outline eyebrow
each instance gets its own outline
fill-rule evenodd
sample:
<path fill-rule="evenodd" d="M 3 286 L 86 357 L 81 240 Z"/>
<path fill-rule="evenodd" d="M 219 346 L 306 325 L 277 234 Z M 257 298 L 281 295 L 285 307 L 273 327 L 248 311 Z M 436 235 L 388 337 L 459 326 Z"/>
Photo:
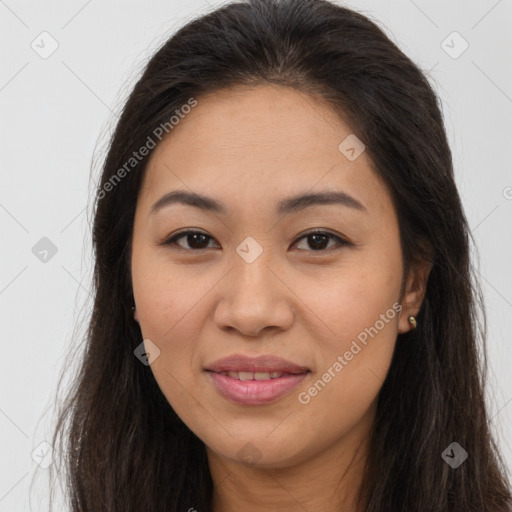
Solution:
<path fill-rule="evenodd" d="M 336 204 L 362 211 L 367 212 L 367 208 L 357 199 L 345 192 L 341 191 L 325 191 L 316 193 L 306 193 L 288 198 L 279 202 L 276 208 L 276 213 L 281 214 L 286 214 L 300 211 L 312 206 Z M 154 203 L 150 213 L 154 214 L 160 210 L 173 204 L 183 204 L 195 207 L 202 210 L 222 214 L 227 214 L 226 207 L 222 202 L 207 196 L 183 190 L 176 190 L 166 194 Z"/>

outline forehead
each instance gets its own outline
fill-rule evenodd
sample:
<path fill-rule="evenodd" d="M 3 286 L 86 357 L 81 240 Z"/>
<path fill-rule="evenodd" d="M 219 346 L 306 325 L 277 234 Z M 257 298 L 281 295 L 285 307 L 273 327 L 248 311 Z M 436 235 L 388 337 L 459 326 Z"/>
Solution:
<path fill-rule="evenodd" d="M 252 87 L 239 87 L 219 91 L 197 98 L 197 105 L 187 113 L 155 149 L 148 163 L 141 192 L 141 200 L 155 201 L 164 193 L 177 189 L 188 189 L 192 192 L 213 196 L 228 204 L 235 202 L 237 206 L 262 204 L 270 199 L 275 202 L 294 194 L 330 189 L 344 191 L 376 210 L 389 207 L 390 198 L 384 185 L 371 168 L 371 161 L 365 152 L 351 162 L 339 149 L 341 143 L 352 135 L 352 130 L 331 105 L 321 98 L 302 93 L 288 87 L 271 85 Z"/>

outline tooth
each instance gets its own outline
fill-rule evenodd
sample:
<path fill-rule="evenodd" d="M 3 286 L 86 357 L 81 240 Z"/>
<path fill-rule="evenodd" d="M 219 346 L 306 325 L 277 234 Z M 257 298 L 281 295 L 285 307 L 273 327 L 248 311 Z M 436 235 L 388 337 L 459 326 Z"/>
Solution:
<path fill-rule="evenodd" d="M 281 376 L 282 374 L 283 373 L 276 371 L 272 371 L 274 372 L 270 372 L 270 378 L 277 378 Z"/>
<path fill-rule="evenodd" d="M 236 371 L 226 371 L 228 372 L 224 372 L 230 377 L 238 380 L 239 379 L 238 372 Z"/>
<path fill-rule="evenodd" d="M 257 380 L 266 380 L 270 379 L 270 373 L 268 372 L 255 372 L 254 375 L 254 379 Z"/>
<path fill-rule="evenodd" d="M 252 372 L 244 372 L 240 371 L 239 373 L 238 371 L 239 379 L 240 380 L 245 381 L 252 380 L 254 376 L 254 373 Z"/>

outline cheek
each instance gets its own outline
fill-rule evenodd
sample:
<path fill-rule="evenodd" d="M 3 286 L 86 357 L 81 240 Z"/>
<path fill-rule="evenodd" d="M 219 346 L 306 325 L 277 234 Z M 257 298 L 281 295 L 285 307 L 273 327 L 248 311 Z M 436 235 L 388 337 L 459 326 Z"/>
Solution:
<path fill-rule="evenodd" d="M 179 333 L 179 329 L 184 323 L 179 323 L 179 318 L 184 315 L 187 305 L 187 295 L 181 287 L 179 279 L 171 279 L 169 269 L 157 261 L 153 254 L 138 245 L 134 241 L 131 270 L 133 291 L 142 339 L 149 340 L 158 347 L 159 355 L 151 364 L 151 369 L 162 391 L 168 400 L 167 391 L 176 388 L 176 379 L 182 380 L 182 375 L 176 375 L 177 369 L 184 367 L 186 361 L 190 359 L 185 349 L 187 344 L 181 343 L 181 351 L 172 346 L 172 340 L 181 340 L 183 335 Z"/>
<path fill-rule="evenodd" d="M 162 391 L 170 403 L 179 409 L 194 410 L 190 405 L 191 395 L 186 391 L 193 389 L 196 369 L 193 365 L 197 361 L 193 358 L 200 348 L 201 335 L 211 307 L 208 300 L 208 293 L 219 279 L 211 270 L 197 266 L 179 266 L 171 264 L 165 254 L 159 255 L 142 250 L 138 251 L 134 248 L 132 263 L 132 284 L 138 315 L 138 319 L 143 339 L 149 339 L 156 344 L 161 353 L 151 365 L 151 369 Z"/>
<path fill-rule="evenodd" d="M 333 276 L 328 285 L 322 287 L 315 292 L 316 302 L 313 308 L 321 313 L 321 317 L 330 329 L 330 345 L 339 349 L 345 344 L 367 330 L 377 322 L 377 330 L 387 331 L 393 338 L 393 328 L 397 327 L 399 306 L 397 302 L 399 295 L 401 280 L 401 274 L 396 265 L 386 264 L 383 259 L 374 265 L 362 261 L 357 265 L 352 265 L 349 271 Z"/>
<path fill-rule="evenodd" d="M 199 331 L 201 324 L 191 320 L 201 308 L 201 301 L 215 282 L 214 277 L 207 271 L 203 271 L 205 275 L 200 275 L 199 267 L 191 268 L 174 265 L 165 258 L 165 254 L 159 255 L 151 254 L 147 251 L 142 250 L 138 252 L 134 250 L 132 261 L 132 278 L 133 290 L 140 324 L 143 335 L 166 344 L 184 337 L 188 338 L 194 335 L 195 330 Z"/>
<path fill-rule="evenodd" d="M 399 260 L 382 256 L 372 264 L 369 259 L 363 258 L 344 275 L 339 273 L 321 293 L 316 306 L 329 330 L 325 336 L 316 338 L 319 358 L 319 367 L 313 385 L 306 389 L 303 402 L 309 402 L 321 417 L 329 410 L 328 403 L 336 404 L 338 408 L 332 413 L 335 418 L 340 414 L 337 421 L 348 425 L 362 415 L 376 397 L 389 369 L 398 333 L 398 321 L 401 307 L 398 302 L 401 280 Z"/>
<path fill-rule="evenodd" d="M 156 344 L 160 351 L 159 355 L 151 364 L 151 370 L 159 387 L 169 403 L 186 424 L 205 413 L 199 403 L 194 398 L 195 380 L 192 364 L 200 340 L 204 322 L 200 316 L 205 314 L 202 298 L 213 283 L 208 286 L 208 281 L 202 281 L 200 285 L 191 286 L 191 281 L 182 277 L 176 272 L 171 273 L 169 268 L 154 263 L 138 270 L 133 276 L 133 285 L 142 336 Z"/>
<path fill-rule="evenodd" d="M 349 433 L 357 425 L 372 421 L 375 403 L 390 366 L 396 341 L 400 305 L 394 301 L 395 295 L 387 289 L 365 288 L 355 282 L 351 287 L 347 282 L 345 287 L 325 302 L 332 305 L 323 310 L 331 329 L 336 333 L 323 338 L 317 338 L 320 363 L 312 379 L 299 391 L 298 400 L 300 407 L 295 417 L 300 431 L 305 437 L 303 444 L 320 449 L 327 447 L 341 435 Z M 315 424 L 324 425 L 322 439 L 318 440 L 318 432 L 307 428 L 313 417 Z"/>

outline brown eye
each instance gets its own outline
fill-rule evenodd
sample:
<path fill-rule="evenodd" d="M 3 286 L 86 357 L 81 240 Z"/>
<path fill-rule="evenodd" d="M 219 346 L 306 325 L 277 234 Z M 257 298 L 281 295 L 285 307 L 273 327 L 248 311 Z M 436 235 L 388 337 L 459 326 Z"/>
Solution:
<path fill-rule="evenodd" d="M 210 241 L 215 239 L 203 232 L 190 230 L 177 233 L 158 245 L 173 246 L 186 251 L 199 251 L 207 249 Z M 309 249 L 304 249 L 309 252 L 326 252 L 331 249 L 352 245 L 351 243 L 341 237 L 328 232 L 320 231 L 312 231 L 301 236 L 295 243 L 296 244 L 301 240 L 306 239 Z M 329 247 L 331 241 L 337 242 Z M 179 243 L 180 239 L 184 239 L 184 243 Z"/>
<path fill-rule="evenodd" d="M 180 248 L 186 250 L 202 250 L 208 248 L 208 242 L 214 239 L 206 234 L 202 232 L 196 231 L 185 231 L 172 236 L 160 245 L 176 245 Z M 185 243 L 188 244 L 188 247 L 182 245 L 177 241 L 181 239 L 185 239 Z"/>
<path fill-rule="evenodd" d="M 337 243 L 338 247 L 343 246 L 351 245 L 348 241 L 338 236 L 328 232 L 316 231 L 307 233 L 297 240 L 299 241 L 305 239 L 307 240 L 307 245 L 315 252 L 325 252 L 326 249 L 331 249 L 336 247 L 336 243 L 334 246 L 328 247 L 329 241 L 333 240 Z"/>

